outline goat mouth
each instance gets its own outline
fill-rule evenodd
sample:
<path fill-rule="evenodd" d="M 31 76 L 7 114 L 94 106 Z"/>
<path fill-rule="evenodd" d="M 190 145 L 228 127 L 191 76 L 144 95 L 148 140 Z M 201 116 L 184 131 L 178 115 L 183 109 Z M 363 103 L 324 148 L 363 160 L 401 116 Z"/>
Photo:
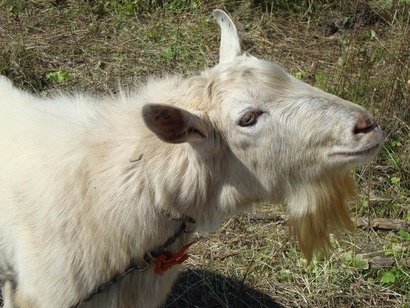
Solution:
<path fill-rule="evenodd" d="M 349 158 L 360 157 L 369 156 L 375 154 L 379 149 L 381 144 L 379 143 L 377 143 L 373 145 L 364 149 L 352 151 L 340 151 L 329 154 L 329 157 L 344 157 Z"/>

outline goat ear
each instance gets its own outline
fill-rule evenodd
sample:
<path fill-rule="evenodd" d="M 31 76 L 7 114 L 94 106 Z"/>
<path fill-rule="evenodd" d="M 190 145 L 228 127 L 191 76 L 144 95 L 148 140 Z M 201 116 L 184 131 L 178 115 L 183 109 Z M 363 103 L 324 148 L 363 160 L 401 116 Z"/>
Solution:
<path fill-rule="evenodd" d="M 213 10 L 213 15 L 221 29 L 220 57 L 220 63 L 224 63 L 232 61 L 234 58 L 242 53 L 240 45 L 240 41 L 236 27 L 230 17 L 223 11 L 219 9 Z"/>
<path fill-rule="evenodd" d="M 207 136 L 207 129 L 206 121 L 187 111 L 170 105 L 152 104 L 148 104 L 143 107 L 142 112 L 143 118 L 146 126 L 162 140 L 169 143 L 181 143 L 185 142 L 196 143 L 203 141 Z"/>

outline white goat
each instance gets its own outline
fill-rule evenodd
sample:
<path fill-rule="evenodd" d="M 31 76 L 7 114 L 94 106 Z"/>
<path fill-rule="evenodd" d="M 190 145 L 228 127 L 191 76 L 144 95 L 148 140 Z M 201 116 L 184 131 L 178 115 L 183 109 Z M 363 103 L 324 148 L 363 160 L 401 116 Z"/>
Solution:
<path fill-rule="evenodd" d="M 216 10 L 214 14 L 222 30 L 220 63 L 196 76 L 185 78 L 177 76 L 151 80 L 135 92 L 113 97 L 100 98 L 82 95 L 39 98 L 17 89 L 5 78 L 0 79 L 0 278 L 7 307 L 157 307 L 163 303 L 178 273 L 178 265 L 165 271 L 172 264 L 182 262 L 186 256 L 179 250 L 190 241 L 191 235 L 183 230 L 195 220 L 195 231 L 215 229 L 222 221 L 260 202 L 283 202 L 287 204 L 290 220 L 305 255 L 310 258 L 315 250 L 328 250 L 330 231 L 352 227 L 344 200 L 353 193 L 350 171 L 353 166 L 369 161 L 378 151 L 382 142 L 382 132 L 370 115 L 363 108 L 308 85 L 284 72 L 278 65 L 243 54 L 234 24 L 224 12 Z M 128 268 L 131 263 L 140 267 L 98 294 L 83 302 L 94 290 Z M 171 264 L 159 269 L 158 260 L 168 253 Z"/>

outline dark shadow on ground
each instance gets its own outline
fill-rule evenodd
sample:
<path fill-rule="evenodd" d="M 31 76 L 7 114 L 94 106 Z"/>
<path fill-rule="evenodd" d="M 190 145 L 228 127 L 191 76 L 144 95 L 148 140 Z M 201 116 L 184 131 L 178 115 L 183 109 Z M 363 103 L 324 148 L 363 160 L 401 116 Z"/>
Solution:
<path fill-rule="evenodd" d="M 240 281 L 214 273 L 209 271 L 197 269 L 191 269 L 181 273 L 173 288 L 172 292 L 163 308 L 243 308 L 247 307 L 258 308 L 266 307 L 279 308 L 284 307 L 273 300 L 274 299 L 267 295 L 250 287 Z"/>
<path fill-rule="evenodd" d="M 209 271 L 197 269 L 183 271 L 176 282 L 164 308 L 283 308 L 283 306 L 274 301 L 271 297 L 261 292 L 254 289 L 240 281 L 217 274 Z M 1 291 L 0 293 L 0 307 L 2 305 Z"/>

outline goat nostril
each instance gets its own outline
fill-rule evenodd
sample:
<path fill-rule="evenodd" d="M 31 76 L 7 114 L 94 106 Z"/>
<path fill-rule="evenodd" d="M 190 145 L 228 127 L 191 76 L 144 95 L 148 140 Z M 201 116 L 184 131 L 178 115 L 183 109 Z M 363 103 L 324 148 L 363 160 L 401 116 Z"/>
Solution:
<path fill-rule="evenodd" d="M 368 133 L 372 131 L 377 127 L 377 123 L 371 118 L 365 114 L 360 114 L 356 123 L 353 130 L 353 133 L 357 135 L 358 134 L 362 133 L 364 134 Z"/>

